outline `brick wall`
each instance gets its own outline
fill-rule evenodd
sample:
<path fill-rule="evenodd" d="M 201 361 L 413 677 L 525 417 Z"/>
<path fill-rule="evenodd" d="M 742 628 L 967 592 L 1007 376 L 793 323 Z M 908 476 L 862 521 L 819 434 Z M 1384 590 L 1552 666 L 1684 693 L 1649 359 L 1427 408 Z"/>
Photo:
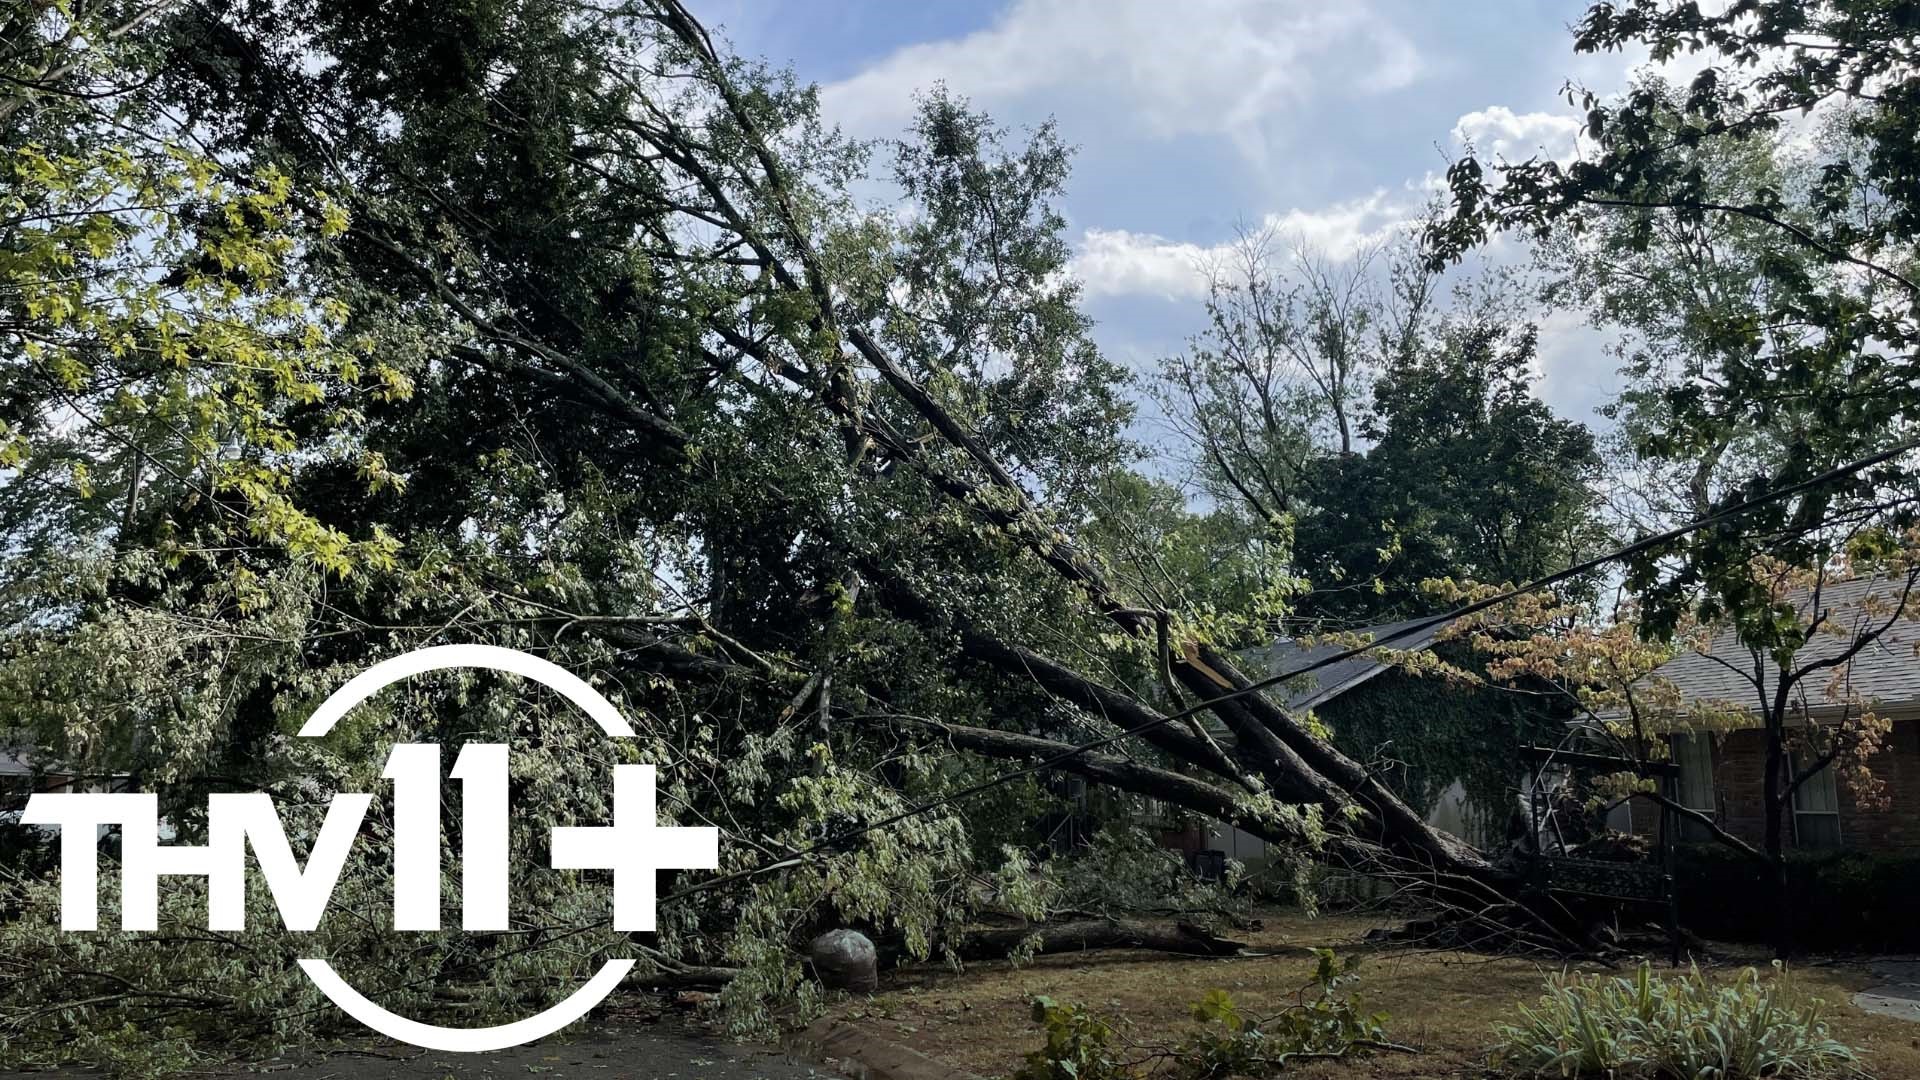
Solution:
<path fill-rule="evenodd" d="M 1872 772 L 1886 786 L 1881 806 L 1862 806 L 1843 779 L 1838 785 L 1841 848 L 1888 853 L 1920 854 L 1920 720 L 1895 721 L 1885 750 L 1870 761 Z M 1714 762 L 1717 819 L 1723 828 L 1757 847 L 1764 842 L 1763 782 L 1765 759 L 1765 733 L 1758 731 L 1739 731 L 1717 738 Z M 1653 814 L 1636 806 L 1636 825 Z M 1790 816 L 1786 826 L 1789 847 L 1795 842 Z"/>
<path fill-rule="evenodd" d="M 1886 784 L 1886 798 L 1879 807 L 1860 807 L 1843 781 L 1840 786 L 1842 847 L 1920 855 L 1920 720 L 1895 721 L 1888 740 L 1888 749 L 1871 760 L 1870 765 L 1876 777 Z"/>

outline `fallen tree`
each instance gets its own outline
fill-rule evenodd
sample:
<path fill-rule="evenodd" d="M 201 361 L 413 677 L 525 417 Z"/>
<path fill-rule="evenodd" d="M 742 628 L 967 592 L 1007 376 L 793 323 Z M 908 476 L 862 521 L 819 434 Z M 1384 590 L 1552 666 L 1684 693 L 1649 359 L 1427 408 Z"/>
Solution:
<path fill-rule="evenodd" d="M 649 13 L 686 52 L 691 75 L 709 85 L 752 166 L 721 165 L 671 124 L 646 133 L 650 145 L 712 200 L 704 211 L 763 261 L 771 288 L 808 310 L 807 332 L 840 334 L 854 355 L 832 355 L 833 370 L 857 360 L 876 373 L 926 430 L 910 435 L 850 395 L 822 390 L 828 376 L 807 377 L 807 346 L 791 340 L 776 344 L 715 316 L 707 321 L 723 347 L 731 345 L 782 374 L 835 415 L 850 445 L 872 445 L 892 468 L 915 468 L 938 491 L 1025 549 L 1086 600 L 1087 607 L 1131 637 L 1159 641 L 1160 663 L 1182 690 L 1204 704 L 1234 736 L 1231 760 L 1196 729 L 1191 738 L 1169 730 L 1140 698 L 1099 684 L 1035 651 L 962 626 L 957 630 L 963 653 L 1071 701 L 1100 722 L 1135 730 L 1185 770 L 1208 777 L 1209 783 L 1177 783 L 1160 776 L 1158 787 L 1176 805 L 1221 819 L 1223 794 L 1255 778 L 1283 801 L 1315 807 L 1328 827 L 1390 851 L 1400 872 L 1425 875 L 1437 894 L 1515 900 L 1516 877 L 1464 842 L 1429 825 L 1376 775 L 1260 693 L 1226 656 L 1204 640 L 1169 632 L 1173 613 L 1139 607 L 1112 585 L 1098 561 L 1079 547 L 1058 521 L 1043 512 L 996 454 L 896 359 L 863 323 L 889 314 L 884 307 L 855 318 L 835 298 L 836 287 L 792 201 L 801 184 L 772 148 L 761 123 L 702 27 L 676 1 L 649 4 Z M 1037 747 L 977 730 L 965 735 L 967 749 L 997 757 L 1025 757 Z M 895 574 L 890 597 L 925 622 L 945 615 L 901 587 Z M 1109 765 L 1062 763 L 1063 768 L 1099 779 L 1118 779 L 1123 771 Z M 749 218 L 738 206 L 765 206 L 767 213 Z"/>
<path fill-rule="evenodd" d="M 1226 939 L 1192 923 L 1178 922 L 1166 924 L 1115 920 L 1082 920 L 1069 922 L 966 931 L 956 952 L 961 960 L 999 960 L 1014 954 L 1047 955 L 1108 949 L 1139 949 L 1194 956 L 1231 956 L 1245 951 L 1246 944 Z"/>
<path fill-rule="evenodd" d="M 921 954 L 968 921 L 972 882 L 1017 861 L 975 846 L 970 814 L 1035 771 L 1071 773 L 1263 836 L 1290 853 L 1382 875 L 1472 921 L 1577 948 L 1584 930 L 1510 868 L 1428 824 L 1373 770 L 1265 694 L 1231 650 L 1271 626 L 1215 623 L 1114 568 L 1101 482 L 1130 479 L 1123 372 L 1098 354 L 1077 304 L 1057 196 L 1069 154 L 1047 128 L 1019 147 L 961 100 L 930 94 L 892 157 L 906 212 L 875 213 L 855 199 L 877 147 L 849 144 L 823 123 L 810 90 L 721 50 L 679 3 L 509 0 L 428 41 L 404 12 L 362 5 L 244 2 L 151 11 L 81 4 L 101 34 L 46 25 L 32 70 L 73 83 L 0 108 L 0 133 L 21 160 L 69 149 L 6 181 L 30 215 L 0 224 L 9 250 L 35 253 L 6 282 L 8 373 L 6 560 L 5 742 L 33 743 L 76 774 L 132 776 L 191 830 L 208 790 L 372 790 L 383 781 L 367 741 L 401 732 L 516 742 L 533 806 L 513 819 L 514 844 L 536 851 L 554 825 L 606 819 L 605 750 L 585 750 L 567 712 L 483 677 L 423 683 L 324 744 L 285 738 L 290 718 L 373 661 L 425 644 L 468 639 L 530 650 L 595 680 L 636 722 L 635 752 L 663 766 L 663 813 L 726 830 L 724 873 L 683 883 L 663 902 L 662 971 L 739 968 L 727 991 L 748 1026 L 798 985 L 789 938 L 828 919 L 900 930 Z M 9 973 L 30 983 L 8 1029 L 59 1054 L 89 1031 L 145 1032 L 175 983 L 225 985 L 239 956 L 293 957 L 284 938 L 120 942 L 81 978 L 58 935 L 7 923 Z M 541 919 L 494 939 L 445 935 L 400 952 L 364 925 L 338 943 L 390 1009 L 431 1008 L 433 982 L 507 964 L 487 1005 L 504 1016 L 631 942 L 604 932 L 601 896 L 549 877 L 536 883 Z M 191 1020 L 121 1050 L 170 1053 L 207 1031 L 293 1032 L 315 1009 L 296 973 L 243 1000 L 246 1016 Z M 157 226 L 130 209 L 90 232 L 43 225 L 155 190 L 172 199 Z M 151 46 L 70 62 L 65 52 L 113 42 L 123 17 L 154 20 Z M 343 877 L 342 911 L 372 910 L 389 881 L 359 866 Z M 50 879 L 26 874 L 0 902 L 46 905 Z M 167 914 L 191 918 L 201 900 L 178 889 Z"/>
<path fill-rule="evenodd" d="M 1244 943 L 1224 938 L 1194 923 L 1182 921 L 1163 922 L 1111 919 L 1079 919 L 997 927 L 969 928 L 958 935 L 949 956 L 957 960 L 975 962 L 1101 950 L 1140 950 L 1201 957 L 1238 956 L 1248 948 Z M 741 974 L 738 968 L 686 965 L 665 961 L 659 971 L 641 978 L 644 985 L 668 989 L 721 989 Z M 875 944 L 882 969 L 920 961 L 898 938 L 884 937 Z"/>
<path fill-rule="evenodd" d="M 1057 766 L 1306 848 L 1426 882 L 1435 897 L 1473 904 L 1525 904 L 1514 872 L 1426 822 L 1375 774 L 1259 691 L 1226 654 L 1166 609 L 1141 605 L 1002 459 L 1015 443 L 996 445 L 978 430 L 988 413 L 958 414 L 940 384 L 953 358 L 1010 331 L 994 318 L 1068 319 L 1071 297 L 1049 283 L 1047 263 L 1013 285 L 1003 276 L 1055 227 L 1036 197 L 1047 181 L 988 158 L 976 119 L 940 101 L 929 112 L 924 175 L 911 178 L 934 216 L 962 214 L 971 200 L 998 200 L 1027 223 L 942 220 L 981 251 L 931 256 L 965 278 L 942 295 L 933 342 L 919 341 L 903 328 L 926 318 L 822 252 L 855 223 L 839 190 L 848 168 L 828 141 L 796 141 L 816 124 L 805 102 L 723 54 L 676 0 L 645 0 L 620 10 L 614 21 L 639 47 L 625 50 L 559 23 L 586 72 L 559 172 L 595 186 L 617 229 L 633 229 L 654 277 L 641 318 L 661 331 L 642 343 L 692 367 L 660 381 L 623 346 L 582 333 L 582 319 L 630 301 L 599 291 L 563 296 L 556 281 L 569 257 L 497 226 L 476 188 L 458 208 L 425 177 L 448 162 L 411 156 L 382 165 L 383 134 L 351 130 L 369 156 L 336 178 L 359 192 L 341 254 L 364 280 L 405 289 L 449 314 L 473 339 L 451 350 L 458 368 L 568 406 L 541 419 L 547 438 L 605 475 L 631 476 L 648 497 L 714 523 L 692 536 L 714 556 L 706 613 L 627 614 L 617 593 L 592 598 L 600 604 L 529 614 L 506 595 L 490 617 L 539 645 L 599 637 L 615 650 L 599 663 L 708 683 L 739 668 L 767 687 L 793 687 L 775 730 L 810 719 L 817 732 L 887 696 L 874 675 L 852 671 L 830 638 L 848 618 L 889 612 L 912 619 L 931 640 L 957 639 L 964 658 L 1077 707 L 1089 723 L 1148 745 L 1168 767 L 1128 764 L 1118 757 L 1064 758 Z M 1019 552 L 1008 577 L 1062 590 L 1068 619 L 1094 618 L 1152 652 L 1167 694 L 1199 703 L 1230 735 L 1222 746 L 1197 721 L 1176 729 L 1140 690 L 1096 679 L 986 620 L 980 597 L 929 600 L 915 583 L 944 570 L 874 546 L 867 534 L 907 510 L 936 524 L 955 564 Z M 752 545 L 753 516 L 819 539 L 806 588 L 843 595 L 846 611 L 817 603 L 807 613 L 820 640 L 790 650 L 730 607 L 722 560 Z M 710 449 L 752 438 L 729 428 L 738 408 L 777 410 L 805 437 L 836 431 L 844 451 L 819 477 L 718 473 Z M 945 736 L 976 754 L 1013 763 L 1048 748 L 1006 732 L 949 724 Z M 266 87 L 257 107 L 279 118 L 294 149 L 333 121 Z M 421 240 L 431 232 L 456 238 L 474 264 L 514 269 L 471 274 Z M 422 631 L 488 628 L 467 609 L 409 620 Z M 538 140 L 552 134 L 506 112 L 494 118 L 508 138 Z M 739 405 L 701 412 L 691 406 L 720 386 L 739 388 Z M 919 258 L 916 236 L 877 256 L 899 264 Z M 337 153 L 312 145 L 319 180 L 340 167 Z M 454 122 L 421 104 L 400 102 L 428 125 Z M 1078 349 L 1073 328 L 1041 348 Z"/>

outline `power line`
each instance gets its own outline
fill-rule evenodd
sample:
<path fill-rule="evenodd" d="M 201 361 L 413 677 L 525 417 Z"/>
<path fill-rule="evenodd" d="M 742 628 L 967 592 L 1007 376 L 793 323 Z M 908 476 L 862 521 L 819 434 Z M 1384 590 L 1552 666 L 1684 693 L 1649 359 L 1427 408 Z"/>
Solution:
<path fill-rule="evenodd" d="M 1052 768 L 1064 762 L 1225 703 L 1244 698 L 1294 678 L 1361 655 L 1396 641 L 1477 613 L 1520 596 L 1539 591 L 1740 516 L 1755 509 L 1829 483 L 1920 448 L 1920 441 L 1911 441 L 1885 451 L 1838 466 L 1826 472 L 1731 505 L 1716 512 L 1508 590 L 1460 606 L 1442 614 L 1419 620 L 1367 643 L 1322 658 L 1093 741 L 1077 745 L 1029 765 L 1014 769 L 809 845 L 789 855 L 691 885 L 661 897 L 662 902 L 699 894 L 796 864 L 812 856 L 837 848 L 863 836 Z"/>

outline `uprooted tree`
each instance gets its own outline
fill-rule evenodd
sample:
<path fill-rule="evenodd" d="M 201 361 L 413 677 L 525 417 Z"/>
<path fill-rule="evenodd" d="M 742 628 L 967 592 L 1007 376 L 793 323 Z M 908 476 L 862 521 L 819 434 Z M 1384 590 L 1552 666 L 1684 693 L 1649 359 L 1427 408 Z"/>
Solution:
<path fill-rule="evenodd" d="M 1504 866 L 1426 821 L 1314 725 L 1255 691 L 1230 654 L 1238 623 L 1159 601 L 1084 537 L 1109 535 L 1105 498 L 1127 479 L 1123 374 L 1089 342 L 1053 201 L 1066 177 L 1066 149 L 1044 126 L 1019 144 L 951 95 L 929 94 L 901 143 L 865 147 L 822 126 L 810 88 L 721 51 L 677 2 L 473 4 L 433 25 L 370 3 L 243 3 L 154 8 L 100 1 L 7 23 L 9 194 L 5 237 L 7 628 L 0 692 L 16 734 L 68 769 L 150 785 L 190 836 L 208 790 L 373 790 L 381 745 L 399 736 L 514 741 L 517 845 L 537 867 L 552 824 L 605 817 L 604 766 L 623 757 L 664 765 L 663 813 L 723 827 L 726 888 L 663 904 L 659 936 L 636 945 L 604 930 L 604 896 L 538 869 L 515 883 L 537 916 L 509 936 L 434 934 L 402 951 L 352 914 L 380 909 L 385 861 L 375 852 L 350 870 L 317 947 L 390 1008 L 430 1009 L 452 990 L 475 1015 L 506 1011 L 636 947 L 663 976 L 723 965 L 743 1024 L 810 990 L 787 946 L 796 933 L 835 919 L 876 926 L 918 956 L 952 946 L 985 878 L 1004 903 L 1042 913 L 1022 862 L 968 847 L 1017 796 L 902 814 L 1031 760 L 1236 825 L 1294 855 L 1401 877 L 1509 935 L 1550 942 L 1580 933 Z M 298 1037 L 319 1007 L 283 937 L 110 935 L 83 966 L 42 920 L 0 926 L 25 992 L 5 1021 L 20 1040 L 64 1053 L 181 1053 L 210 1021 L 228 1036 Z M 314 743 L 286 737 L 323 694 L 375 658 L 454 638 L 526 648 L 591 677 L 635 719 L 641 738 L 609 749 L 548 701 L 481 677 L 421 681 Z M 1820 488 L 1759 522 L 1770 531 L 1886 488 L 1884 474 L 1863 487 Z M 851 194 L 880 155 L 902 207 L 866 208 Z M 50 911 L 45 878 L 15 871 L 8 900 Z M 190 926 L 202 901 L 184 880 L 162 903 Z M 138 1046 L 118 1045 L 101 1015 L 149 1022 Z M 1825 442 L 1793 457 L 1800 479 L 1843 449 Z M 1736 524 L 1711 535 L 1722 548 L 1752 543 Z M 295 798 L 288 830 L 318 811 Z M 1285 607 L 1279 585 L 1256 610 Z"/>

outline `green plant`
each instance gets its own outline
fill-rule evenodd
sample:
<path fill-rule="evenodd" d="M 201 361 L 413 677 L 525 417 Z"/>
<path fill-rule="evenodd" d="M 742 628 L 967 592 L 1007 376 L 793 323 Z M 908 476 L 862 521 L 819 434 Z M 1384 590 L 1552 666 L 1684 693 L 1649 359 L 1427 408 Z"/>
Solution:
<path fill-rule="evenodd" d="M 1108 1047 L 1117 1029 L 1096 1017 L 1082 1005 L 1056 1002 L 1046 996 L 1036 996 L 1032 1002 L 1032 1016 L 1047 1036 L 1043 1047 L 1028 1054 L 1021 1069 L 1013 1074 L 1012 1080 L 1123 1080 L 1133 1074 L 1129 1067 L 1113 1059 Z"/>
<path fill-rule="evenodd" d="M 1357 956 L 1341 961 L 1331 949 L 1319 949 L 1314 977 L 1300 992 L 1296 1003 L 1275 1015 L 1260 1020 L 1247 1016 L 1224 990 L 1210 991 L 1193 1009 L 1193 1017 L 1205 1026 L 1189 1034 L 1176 1048 L 1170 1075 L 1185 1080 L 1208 1080 L 1236 1076 L 1266 1076 L 1284 1069 L 1293 1059 L 1304 1057 L 1341 1057 L 1353 1051 L 1390 1046 L 1385 1037 L 1385 1012 L 1366 1013 L 1359 994 L 1337 992 L 1356 977 Z"/>
<path fill-rule="evenodd" d="M 1553 975 L 1539 1004 L 1520 1008 L 1519 1023 L 1497 1025 L 1496 1062 L 1542 1075 L 1660 1080 L 1743 1080 L 1766 1077 L 1815 1078 L 1845 1074 L 1858 1059 L 1854 1050 L 1830 1036 L 1818 1000 L 1800 998 L 1784 970 L 1776 962 L 1774 974 L 1764 978 L 1750 967 L 1726 984 L 1705 977 L 1696 967 L 1673 977 L 1658 976 L 1644 963 L 1632 977 Z"/>
<path fill-rule="evenodd" d="M 1056 904 L 1058 908 L 1106 913 L 1167 909 L 1188 913 L 1243 914 L 1248 908 L 1247 900 L 1234 894 L 1243 874 L 1238 863 L 1229 863 L 1227 878 L 1216 882 L 1201 881 L 1177 853 L 1159 844 L 1144 829 L 1128 823 L 1113 823 L 1096 834 L 1085 850 L 1054 861 L 1060 891 Z"/>
<path fill-rule="evenodd" d="M 1062 1005 L 1042 996 L 1034 998 L 1034 1017 L 1047 1034 L 1045 1046 L 1031 1053 L 1010 1080 L 1220 1080 L 1230 1076 L 1265 1077 L 1279 1072 L 1295 1059 L 1305 1057 L 1340 1057 L 1357 1050 L 1394 1047 L 1385 1038 L 1386 1013 L 1365 1013 L 1359 995 L 1340 989 L 1354 979 L 1357 959 L 1340 960 L 1332 950 L 1316 950 L 1317 964 L 1313 977 L 1298 993 L 1296 1002 L 1271 1017 L 1259 1018 L 1246 1013 L 1225 990 L 1211 990 L 1190 1011 L 1199 1025 L 1176 1043 L 1132 1047 L 1132 1060 L 1116 1060 L 1112 1045 L 1117 1028 L 1076 1005 Z"/>

